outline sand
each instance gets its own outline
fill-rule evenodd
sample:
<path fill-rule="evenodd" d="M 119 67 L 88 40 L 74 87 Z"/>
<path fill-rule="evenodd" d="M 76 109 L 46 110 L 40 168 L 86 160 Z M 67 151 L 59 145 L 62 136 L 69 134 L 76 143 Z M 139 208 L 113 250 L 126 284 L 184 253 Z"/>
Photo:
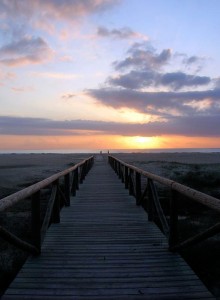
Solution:
<path fill-rule="evenodd" d="M 82 154 L 0 154 L 0 199 L 27 186 L 44 179 L 75 164 L 91 155 L 84 153 Z M 181 173 L 187 172 L 196 165 L 199 165 L 203 172 L 218 169 L 219 171 L 220 157 L 220 153 L 194 153 L 117 153 L 113 155 L 127 162 L 145 170 L 165 177 L 172 178 Z"/>
<path fill-rule="evenodd" d="M 34 183 L 44 179 L 56 173 L 68 168 L 74 164 L 79 162 L 84 159 L 90 156 L 92 154 L 0 154 L 0 199 L 8 195 Z"/>

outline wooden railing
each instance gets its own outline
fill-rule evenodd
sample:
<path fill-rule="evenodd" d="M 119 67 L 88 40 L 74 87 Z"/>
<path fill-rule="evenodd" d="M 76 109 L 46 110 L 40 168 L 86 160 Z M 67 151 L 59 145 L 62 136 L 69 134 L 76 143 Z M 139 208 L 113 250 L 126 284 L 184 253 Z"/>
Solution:
<path fill-rule="evenodd" d="M 203 193 L 166 178 L 147 172 L 132 165 L 126 163 L 112 156 L 108 156 L 108 161 L 119 177 L 125 185 L 125 188 L 129 190 L 129 194 L 134 196 L 136 199 L 136 204 L 141 205 L 148 211 L 148 220 L 153 222 L 155 218 L 155 214 L 158 216 L 162 230 L 167 237 L 169 242 L 169 249 L 172 251 L 177 251 L 201 241 L 202 241 L 220 232 L 220 223 L 216 224 L 205 231 L 187 239 L 182 242 L 178 243 L 178 204 L 179 196 L 183 195 L 190 199 L 206 206 L 220 213 L 220 200 L 216 198 Z M 171 192 L 169 214 L 169 222 L 168 222 L 163 210 L 161 204 L 158 194 L 157 188 L 155 183 L 158 183 L 169 188 Z M 143 176 L 145 180 L 145 184 L 144 189 L 142 186 Z"/>
<path fill-rule="evenodd" d="M 31 222 L 32 244 L 22 240 L 1 226 L 0 227 L 0 237 L 19 248 L 35 255 L 41 254 L 41 246 L 48 227 L 52 223 L 60 223 L 60 211 L 63 205 L 70 206 L 70 195 L 75 196 L 80 184 L 82 183 L 86 175 L 92 166 L 95 158 L 91 156 L 70 168 L 55 174 L 45 179 L 22 190 L 8 196 L 0 200 L 0 212 L 4 211 L 20 201 L 29 197 L 31 197 Z M 41 220 L 41 190 L 51 187 L 51 194 L 47 206 L 43 222 Z M 61 188 L 61 180 L 63 180 L 64 186 L 63 191 Z"/>

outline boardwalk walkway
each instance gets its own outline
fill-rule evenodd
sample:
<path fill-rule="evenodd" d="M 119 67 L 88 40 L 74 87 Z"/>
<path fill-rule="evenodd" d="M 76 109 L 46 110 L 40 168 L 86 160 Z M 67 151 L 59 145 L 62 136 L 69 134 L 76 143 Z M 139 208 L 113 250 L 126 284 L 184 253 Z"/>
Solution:
<path fill-rule="evenodd" d="M 71 199 L 71 206 L 63 208 L 61 215 L 61 224 L 52 224 L 47 233 L 40 257 L 30 257 L 2 299 L 93 299 L 203 299 L 214 299 L 198 278 L 178 254 L 169 253 L 167 242 L 163 235 L 155 225 L 147 221 L 147 215 L 140 206 L 136 206 L 134 198 L 130 196 L 105 160 L 98 156 L 92 169 L 81 186 L 76 197 Z"/>

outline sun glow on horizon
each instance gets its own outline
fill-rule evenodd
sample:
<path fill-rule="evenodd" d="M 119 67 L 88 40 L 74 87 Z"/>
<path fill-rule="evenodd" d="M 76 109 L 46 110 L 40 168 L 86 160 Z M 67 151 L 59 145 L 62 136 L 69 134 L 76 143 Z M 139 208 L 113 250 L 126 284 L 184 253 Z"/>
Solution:
<path fill-rule="evenodd" d="M 160 142 L 158 137 L 154 137 L 138 136 L 134 136 L 132 137 L 124 137 L 125 142 L 128 148 L 139 149 L 157 148 L 160 147 Z"/>

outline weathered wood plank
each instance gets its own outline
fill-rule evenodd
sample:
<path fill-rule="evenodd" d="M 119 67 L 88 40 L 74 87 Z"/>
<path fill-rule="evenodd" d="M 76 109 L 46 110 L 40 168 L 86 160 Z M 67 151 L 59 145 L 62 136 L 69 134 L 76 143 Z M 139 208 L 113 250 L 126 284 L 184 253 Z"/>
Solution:
<path fill-rule="evenodd" d="M 61 213 L 61 224 L 52 224 L 47 232 L 40 257 L 30 257 L 19 273 L 2 299 L 74 299 L 131 299 L 180 299 L 214 299 L 210 293 L 193 272 L 178 254 L 169 252 L 167 241 L 163 235 L 155 225 L 147 221 L 147 215 L 140 206 L 136 206 L 134 197 L 130 196 L 106 162 L 99 159 L 86 178 L 85 182 L 80 188 L 76 197 L 71 197 L 71 207 L 64 207 Z"/>

